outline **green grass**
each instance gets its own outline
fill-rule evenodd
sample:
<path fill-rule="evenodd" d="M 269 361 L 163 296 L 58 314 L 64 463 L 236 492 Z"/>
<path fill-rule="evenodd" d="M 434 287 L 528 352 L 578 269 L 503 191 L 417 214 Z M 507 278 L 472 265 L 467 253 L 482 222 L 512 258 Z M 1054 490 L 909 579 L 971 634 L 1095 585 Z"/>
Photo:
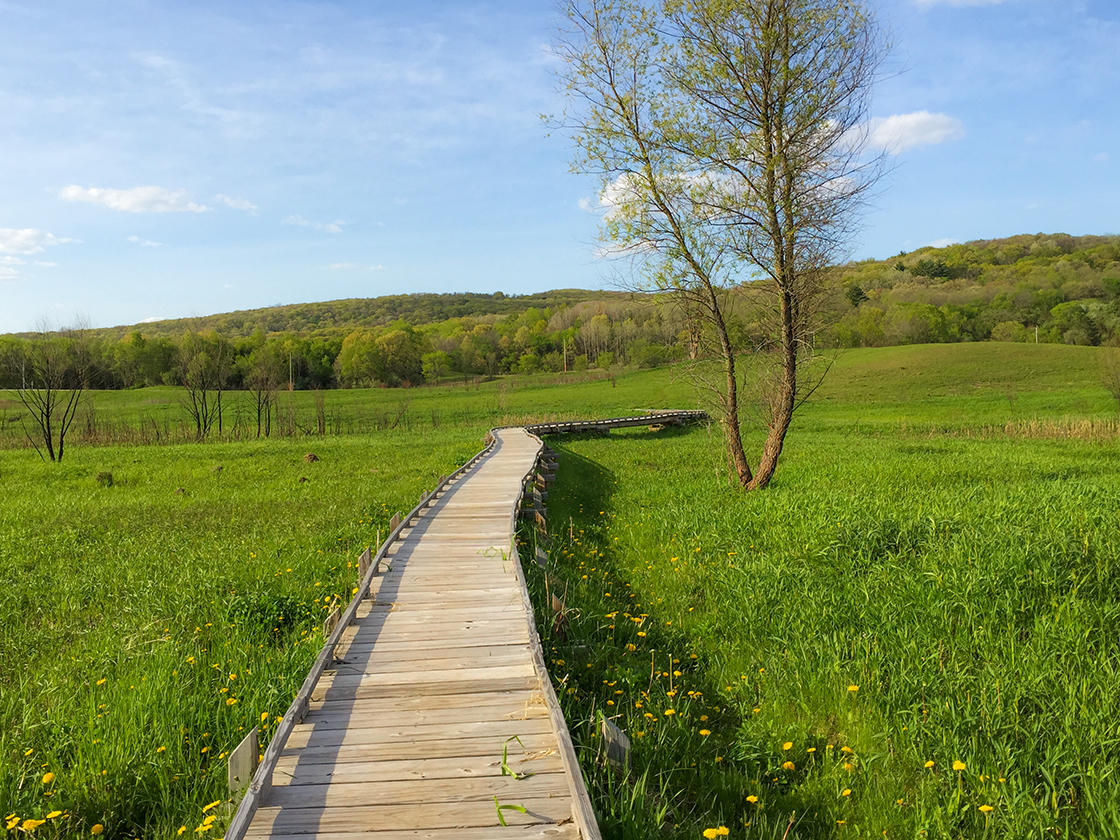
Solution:
<path fill-rule="evenodd" d="M 32 451 L 0 451 L 0 656 L 0 798 L 4 815 L 37 820 L 56 810 L 65 812 L 36 831 L 47 836 L 79 836 L 101 823 L 107 837 L 173 837 L 184 824 L 193 833 L 207 803 L 227 798 L 224 757 L 263 716 L 265 739 L 296 693 L 322 642 L 319 626 L 330 602 L 350 600 L 358 554 L 385 532 L 392 512 L 409 509 L 438 476 L 479 449 L 479 435 L 427 431 L 421 448 L 416 435 L 298 441 L 156 447 L 75 448 L 62 465 L 43 464 Z M 113 486 L 103 486 L 97 475 L 112 472 Z M 322 460 L 309 464 L 302 458 L 310 449 Z"/>
<path fill-rule="evenodd" d="M 985 344 L 850 351 L 839 358 L 817 397 L 797 418 L 772 489 L 749 496 L 729 489 L 718 426 L 559 441 L 561 468 L 548 505 L 553 567 L 549 584 L 571 608 L 563 634 L 554 632 L 544 600 L 539 602 L 546 647 L 607 838 L 695 837 L 722 824 L 736 837 L 782 837 L 793 815 L 789 837 L 984 837 L 1114 836 L 1119 823 L 1120 696 L 1114 628 L 1119 618 L 1120 452 L 1094 349 Z M 531 419 L 610 416 L 650 407 L 690 407 L 700 399 L 687 382 L 662 369 L 598 380 L 525 377 L 463 387 L 327 392 L 328 437 L 304 434 L 314 419 L 313 394 L 294 394 L 295 436 L 208 443 L 119 446 L 73 442 L 62 465 L 45 464 L 28 448 L 0 450 L 0 815 L 36 820 L 62 812 L 34 831 L 48 837 L 86 836 L 99 823 L 106 838 L 174 837 L 202 826 L 204 806 L 226 797 L 224 754 L 266 714 L 265 738 L 292 699 L 318 650 L 326 605 L 350 597 L 356 556 L 435 480 L 475 452 L 486 427 Z M 95 394 L 90 441 L 112 441 L 142 427 L 176 430 L 184 419 L 175 388 Z M 633 773 L 602 770 L 593 733 L 599 713 L 614 718 L 634 740 Z M 20 445 L 10 401 L 2 410 L 7 446 Z M 223 803 L 210 833 L 218 836 L 229 808 Z M 535 597 L 544 597 L 544 580 L 530 569 Z"/>
<path fill-rule="evenodd" d="M 776 481 L 766 493 L 746 495 L 729 489 L 716 433 L 613 433 L 609 439 L 559 440 L 560 476 L 549 498 L 551 591 L 563 593 L 571 614 L 563 636 L 543 624 L 556 684 L 580 744 L 608 837 L 699 837 L 704 829 L 725 825 L 734 837 L 782 837 L 793 818 L 789 837 L 1111 837 L 1120 829 L 1120 644 L 1113 630 L 1120 619 L 1120 440 L 965 438 L 923 430 L 828 428 L 822 406 L 791 434 Z M 612 716 L 634 741 L 635 767 L 628 779 L 600 768 L 594 723 L 600 712 Z M 963 418 L 983 413 L 983 395 L 950 398 Z M 915 389 L 870 380 L 868 387 L 915 396 Z M 906 404 L 909 417 L 925 418 L 919 397 Z"/>

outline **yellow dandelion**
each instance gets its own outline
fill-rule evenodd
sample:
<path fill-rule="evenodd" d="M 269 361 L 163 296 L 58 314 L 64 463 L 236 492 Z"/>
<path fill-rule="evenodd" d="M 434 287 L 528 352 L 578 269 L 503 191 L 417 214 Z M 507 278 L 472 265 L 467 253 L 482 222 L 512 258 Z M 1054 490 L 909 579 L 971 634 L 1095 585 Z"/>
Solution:
<path fill-rule="evenodd" d="M 859 686 L 854 684 L 848 686 L 848 692 L 854 693 L 858 691 L 859 690 Z"/>
<path fill-rule="evenodd" d="M 96 683 L 97 686 L 101 686 L 107 682 L 107 678 L 100 678 Z"/>
<path fill-rule="evenodd" d="M 162 753 L 166 751 L 166 747 L 161 745 L 161 746 L 156 749 L 157 754 L 158 753 Z"/>
<path fill-rule="evenodd" d="M 806 752 L 811 754 L 816 752 L 816 748 L 814 747 L 809 747 Z"/>
<path fill-rule="evenodd" d="M 671 709 L 668 709 L 664 710 L 663 715 L 668 716 L 672 716 L 676 714 L 675 710 Z"/>
<path fill-rule="evenodd" d="M 851 789 L 844 789 L 841 794 L 842 797 L 849 797 L 852 793 Z"/>
<path fill-rule="evenodd" d="M 925 768 L 932 768 L 935 766 L 935 762 L 932 760 L 927 760 L 924 765 Z"/>
<path fill-rule="evenodd" d="M 31 818 L 24 820 L 23 824 L 19 828 L 23 831 L 31 831 L 44 824 L 47 820 L 36 820 Z"/>
<path fill-rule="evenodd" d="M 953 763 L 952 768 L 955 771 L 960 772 L 966 770 L 966 764 L 962 761 L 956 759 Z"/>
<path fill-rule="evenodd" d="M 845 745 L 841 747 L 841 752 L 849 754 L 853 752 L 852 748 L 849 748 L 851 747 Z"/>
<path fill-rule="evenodd" d="M 699 730 L 700 735 L 705 737 L 711 734 L 710 730 L 704 729 Z"/>
<path fill-rule="evenodd" d="M 63 812 L 60 810 L 55 810 L 47 813 L 47 819 L 53 819 L 61 816 Z"/>
<path fill-rule="evenodd" d="M 791 749 L 793 745 L 792 741 L 788 741 L 782 744 L 782 751 L 787 751 Z"/>
<path fill-rule="evenodd" d="M 237 698 L 228 697 L 225 702 L 227 706 L 231 706 L 239 702 Z"/>
<path fill-rule="evenodd" d="M 183 825 L 176 831 L 177 836 L 181 836 L 186 831 L 186 827 L 187 826 Z"/>
<path fill-rule="evenodd" d="M 205 813 L 210 810 L 211 810 L 220 804 L 222 800 L 217 800 L 210 803 L 203 807 L 202 812 Z"/>
<path fill-rule="evenodd" d="M 795 764 L 791 761 L 787 761 L 782 764 L 782 769 L 789 770 L 795 770 Z"/>
<path fill-rule="evenodd" d="M 745 800 L 749 803 L 754 804 L 758 802 L 758 797 L 755 795 L 748 795 Z"/>
<path fill-rule="evenodd" d="M 993 806 L 992 806 L 986 804 L 978 806 L 978 810 L 986 814 L 987 813 L 993 810 Z"/>
<path fill-rule="evenodd" d="M 20 818 L 14 814 L 13 814 L 6 818 L 5 828 L 9 831 L 19 824 Z"/>
<path fill-rule="evenodd" d="M 846 771 L 850 772 L 853 770 L 853 766 L 851 763 L 845 762 L 843 765 L 843 769 Z"/>
<path fill-rule="evenodd" d="M 42 780 L 42 784 L 50 784 L 54 779 L 56 775 L 52 772 L 48 772 L 43 775 Z"/>
<path fill-rule="evenodd" d="M 92 826 L 90 830 L 92 835 L 98 835 L 102 834 L 104 830 L 104 826 L 99 823 Z"/>

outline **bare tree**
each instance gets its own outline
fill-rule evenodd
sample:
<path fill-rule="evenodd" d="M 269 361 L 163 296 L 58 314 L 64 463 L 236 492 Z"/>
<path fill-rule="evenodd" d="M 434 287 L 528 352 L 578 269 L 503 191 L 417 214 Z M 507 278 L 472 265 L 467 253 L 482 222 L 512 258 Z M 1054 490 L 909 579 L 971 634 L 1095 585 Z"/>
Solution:
<path fill-rule="evenodd" d="M 184 389 L 183 404 L 196 429 L 196 440 L 201 441 L 207 438 L 215 422 L 221 423 L 221 396 L 228 382 L 232 355 L 228 340 L 214 333 L 201 333 L 191 330 L 182 337 L 179 347 L 179 380 Z"/>
<path fill-rule="evenodd" d="M 601 201 L 607 207 L 602 232 L 607 251 L 633 260 L 644 287 L 667 293 L 712 333 L 722 371 L 717 391 L 731 468 L 741 487 L 765 488 L 775 471 L 792 415 L 807 390 L 798 375 L 812 357 L 814 318 L 825 274 L 851 232 L 857 208 L 879 172 L 878 159 L 864 158 L 860 143 L 871 86 L 885 50 L 869 12 L 858 3 L 823 0 L 569 0 L 563 9 L 571 25 L 557 47 L 567 66 L 561 75 L 572 103 L 561 124 L 573 132 L 577 148 L 574 169 L 601 176 Z M 751 470 L 741 440 L 737 355 L 748 348 L 774 363 L 764 400 L 768 433 L 756 471 Z M 765 337 L 752 348 L 737 347 L 725 310 L 726 291 L 733 288 L 764 317 Z"/>
<path fill-rule="evenodd" d="M 18 398 L 30 416 L 32 429 L 21 419 L 26 436 L 40 456 L 53 462 L 60 462 L 64 456 L 66 437 L 74 421 L 83 393 L 87 386 L 88 356 L 81 329 L 50 332 L 44 324 L 39 333 L 24 344 L 24 380 L 16 390 Z"/>

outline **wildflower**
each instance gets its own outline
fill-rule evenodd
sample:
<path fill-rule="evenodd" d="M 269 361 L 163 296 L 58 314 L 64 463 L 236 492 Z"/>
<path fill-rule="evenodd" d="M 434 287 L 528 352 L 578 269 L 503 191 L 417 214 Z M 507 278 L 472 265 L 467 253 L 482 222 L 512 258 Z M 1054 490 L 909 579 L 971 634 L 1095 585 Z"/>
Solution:
<path fill-rule="evenodd" d="M 159 753 L 165 752 L 166 748 L 166 747 L 161 745 L 161 746 L 156 749 L 156 752 Z"/>
<path fill-rule="evenodd" d="M 847 753 L 849 754 L 853 752 L 853 751 L 850 747 L 845 745 L 841 747 L 841 752 Z"/>
<path fill-rule="evenodd" d="M 6 818 L 5 828 L 9 830 L 13 829 L 20 821 L 19 817 L 13 813 Z"/>
<path fill-rule="evenodd" d="M 844 789 L 841 794 L 842 797 L 849 797 L 851 794 L 851 789 Z"/>
<path fill-rule="evenodd" d="M 850 763 L 846 761 L 843 765 L 843 769 L 846 771 L 850 772 L 852 771 L 854 766 Z"/>
<path fill-rule="evenodd" d="M 993 810 L 993 806 L 985 804 L 978 806 L 978 810 L 986 814 Z"/>
<path fill-rule="evenodd" d="M 101 686 L 107 682 L 107 678 L 100 678 L 96 683 L 97 686 Z"/>
<path fill-rule="evenodd" d="M 61 816 L 63 812 L 60 810 L 55 810 L 47 813 L 47 819 L 53 819 Z"/>
<path fill-rule="evenodd" d="M 710 730 L 704 729 L 699 730 L 700 735 L 705 737 L 711 734 Z"/>
<path fill-rule="evenodd" d="M 706 715 L 701 715 L 699 719 L 703 722 L 708 720 L 708 716 Z"/>
<path fill-rule="evenodd" d="M 935 762 L 932 760 L 927 760 L 924 765 L 925 768 L 932 768 L 935 766 Z"/>
<path fill-rule="evenodd" d="M 227 706 L 231 706 L 239 702 L 237 698 L 230 697 L 225 700 Z"/>
<path fill-rule="evenodd" d="M 782 744 L 782 751 L 787 751 L 791 749 L 793 745 L 792 741 L 788 741 Z"/>
<path fill-rule="evenodd" d="M 787 770 L 791 770 L 789 771 L 795 770 L 795 764 L 791 761 L 787 761 L 782 764 L 782 769 Z"/>
<path fill-rule="evenodd" d="M 859 690 L 859 686 L 853 684 L 848 686 L 848 692 L 854 693 L 858 691 Z"/>
<path fill-rule="evenodd" d="M 810 747 L 807 749 L 807 753 L 811 754 L 816 752 L 816 748 L 814 747 Z"/>
<path fill-rule="evenodd" d="M 96 835 L 100 835 L 104 830 L 104 826 L 99 823 L 91 826 L 91 834 Z"/>
<path fill-rule="evenodd" d="M 25 831 L 31 831 L 44 824 L 47 820 L 38 820 L 27 818 L 20 827 L 20 830 Z"/>
<path fill-rule="evenodd" d="M 54 779 L 56 775 L 52 772 L 48 772 L 43 775 L 42 780 L 42 784 L 50 784 Z"/>
<path fill-rule="evenodd" d="M 261 715 L 260 719 L 262 723 L 266 722 L 268 718 L 268 712 L 262 712 Z"/>
<path fill-rule="evenodd" d="M 755 795 L 748 795 L 745 800 L 749 803 L 754 804 L 758 802 L 758 797 Z"/>
<path fill-rule="evenodd" d="M 187 826 L 183 825 L 177 830 L 176 834 L 177 836 L 181 836 L 186 831 L 186 827 Z"/>
<path fill-rule="evenodd" d="M 668 709 L 664 710 L 663 715 L 667 716 L 671 716 L 675 714 L 676 714 L 675 710 L 671 709 Z"/>
<path fill-rule="evenodd" d="M 953 762 L 952 769 L 955 771 L 960 772 L 966 770 L 966 764 L 958 759 Z"/>
<path fill-rule="evenodd" d="M 714 828 L 704 829 L 703 836 L 709 840 L 714 840 L 714 838 L 721 836 L 725 836 L 729 834 L 729 829 L 725 826 L 721 826 Z"/>
<path fill-rule="evenodd" d="M 34 751 L 34 748 L 30 748 L 25 751 L 24 756 L 27 757 L 31 755 Z"/>

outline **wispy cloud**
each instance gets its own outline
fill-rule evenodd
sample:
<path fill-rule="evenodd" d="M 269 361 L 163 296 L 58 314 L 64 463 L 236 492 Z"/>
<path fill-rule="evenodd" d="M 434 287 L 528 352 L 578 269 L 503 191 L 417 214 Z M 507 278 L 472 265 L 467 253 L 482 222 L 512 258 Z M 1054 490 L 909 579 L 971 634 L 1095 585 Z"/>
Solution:
<path fill-rule="evenodd" d="M 216 194 L 215 200 L 233 209 L 240 210 L 250 213 L 251 215 L 255 215 L 259 209 L 259 207 L 247 200 L 243 199 L 234 198 L 224 194 Z"/>
<path fill-rule="evenodd" d="M 143 247 L 163 247 L 164 243 L 148 240 L 134 235 L 128 237 L 128 241 L 132 243 L 137 244 Z"/>
<path fill-rule="evenodd" d="M 960 240 L 952 238 L 939 238 L 929 243 L 929 247 L 940 248 L 947 247 L 951 245 L 958 244 Z"/>
<path fill-rule="evenodd" d="M 337 234 L 342 232 L 342 228 L 347 222 L 337 219 L 329 223 L 309 221 L 298 215 L 291 215 L 282 220 L 281 224 L 308 228 L 319 231 Z"/>
<path fill-rule="evenodd" d="M 927 145 L 935 145 L 958 139 L 964 135 L 962 123 L 956 118 L 943 114 L 934 114 L 924 110 L 921 111 L 870 120 L 867 126 L 867 142 L 872 147 L 882 149 L 894 156 L 909 148 Z"/>
<path fill-rule="evenodd" d="M 0 228 L 0 253 L 29 255 L 42 252 L 46 247 L 64 243 L 76 242 L 77 240 L 57 237 L 47 232 L 34 229 L 16 229 Z"/>
<path fill-rule="evenodd" d="M 151 185 L 125 189 L 83 188 L 75 184 L 63 189 L 60 193 L 61 198 L 68 201 L 85 202 L 100 204 L 119 211 L 139 213 L 190 212 L 205 212 L 211 208 L 192 202 L 186 190 L 173 191 L 162 187 Z"/>

